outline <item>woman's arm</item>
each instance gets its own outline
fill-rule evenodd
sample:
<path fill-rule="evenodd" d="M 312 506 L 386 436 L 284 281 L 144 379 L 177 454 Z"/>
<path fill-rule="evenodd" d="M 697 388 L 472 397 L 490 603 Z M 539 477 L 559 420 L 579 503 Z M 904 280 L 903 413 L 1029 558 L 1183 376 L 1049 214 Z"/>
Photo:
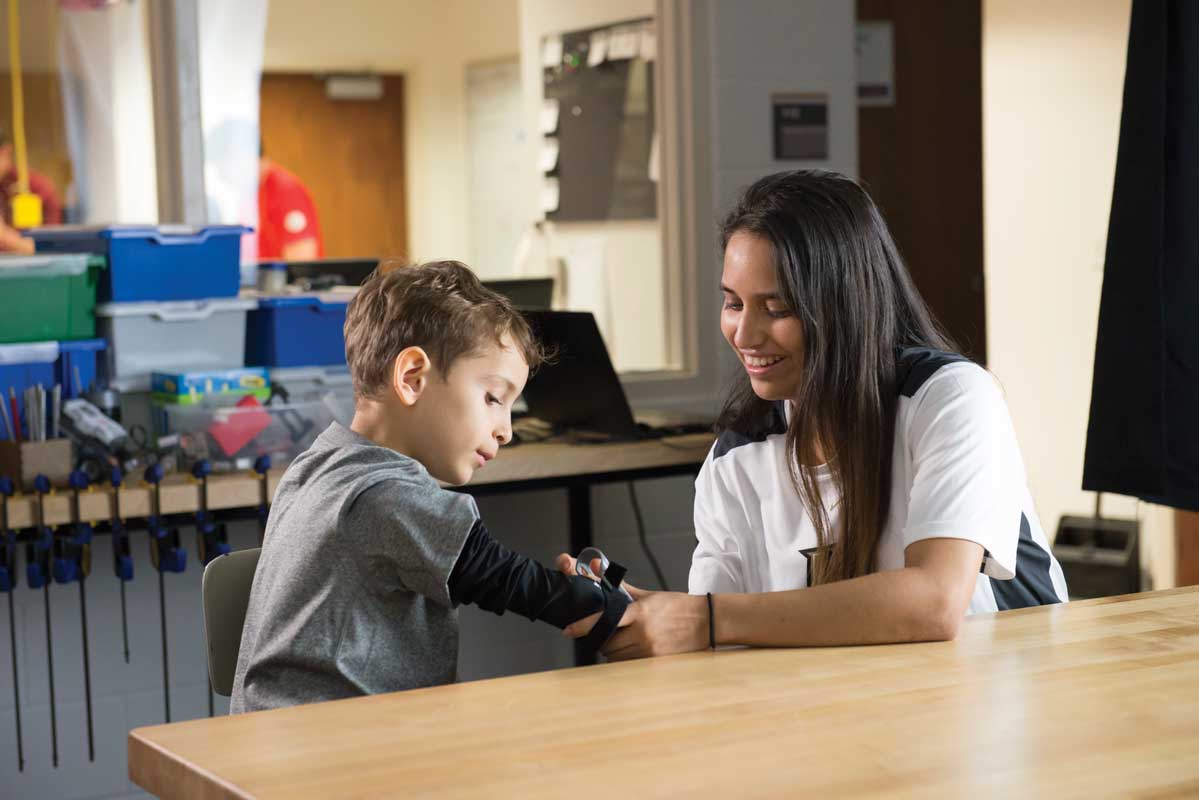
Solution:
<path fill-rule="evenodd" d="M 947 640 L 955 637 L 973 593 L 983 556 L 983 547 L 967 540 L 939 538 L 915 542 L 905 550 L 905 567 L 821 586 L 781 592 L 746 594 L 719 594 L 713 596 L 716 644 L 767 646 L 806 646 L 867 644 Z M 707 600 L 705 596 L 633 590 L 637 602 L 630 606 L 620 627 L 603 649 L 610 659 L 619 660 L 705 649 L 709 645 Z M 581 635 L 573 626 L 567 626 L 566 635 Z"/>

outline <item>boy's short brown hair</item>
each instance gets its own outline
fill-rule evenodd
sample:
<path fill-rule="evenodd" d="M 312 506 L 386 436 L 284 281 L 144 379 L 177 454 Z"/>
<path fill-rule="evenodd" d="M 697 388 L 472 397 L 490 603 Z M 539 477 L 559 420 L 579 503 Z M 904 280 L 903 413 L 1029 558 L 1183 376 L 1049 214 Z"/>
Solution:
<path fill-rule="evenodd" d="M 393 261 L 381 264 L 366 280 L 348 306 L 344 332 L 346 355 L 356 397 L 378 397 L 391 383 L 394 360 L 406 347 L 419 346 L 425 350 L 443 379 L 458 358 L 480 352 L 489 343 L 500 345 L 506 333 L 533 372 L 546 357 L 526 320 L 503 295 L 486 288 L 469 268 L 458 261 L 442 261 L 411 265 Z"/>

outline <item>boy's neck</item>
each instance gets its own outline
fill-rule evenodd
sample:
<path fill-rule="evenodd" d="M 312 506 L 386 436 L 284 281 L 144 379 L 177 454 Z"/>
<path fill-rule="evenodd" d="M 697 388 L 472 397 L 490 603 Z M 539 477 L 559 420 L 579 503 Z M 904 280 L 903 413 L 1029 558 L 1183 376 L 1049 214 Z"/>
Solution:
<path fill-rule="evenodd" d="M 384 403 L 372 400 L 358 399 L 356 403 L 355 414 L 350 426 L 352 431 L 376 444 L 386 447 L 408 456 L 413 456 L 407 443 L 407 438 L 402 416 L 388 410 Z"/>

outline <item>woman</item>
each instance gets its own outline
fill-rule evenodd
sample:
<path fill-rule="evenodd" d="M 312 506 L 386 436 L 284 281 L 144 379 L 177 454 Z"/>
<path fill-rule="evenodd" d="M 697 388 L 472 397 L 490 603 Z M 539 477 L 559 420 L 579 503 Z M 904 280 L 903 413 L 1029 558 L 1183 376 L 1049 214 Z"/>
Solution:
<path fill-rule="evenodd" d="M 688 651 L 723 644 L 790 646 L 909 642 L 953 639 L 965 614 L 1066 601 L 1065 581 L 1037 520 L 1010 418 L 996 382 L 985 370 L 952 351 L 917 292 L 877 208 L 858 184 L 838 174 L 797 171 L 767 176 L 750 187 L 721 224 L 723 261 L 721 330 L 744 367 L 716 425 L 720 435 L 697 478 L 694 516 L 698 543 L 690 570 L 689 594 L 640 591 L 605 650 L 612 660 Z M 585 619 L 567 629 L 574 636 L 591 627 Z"/>

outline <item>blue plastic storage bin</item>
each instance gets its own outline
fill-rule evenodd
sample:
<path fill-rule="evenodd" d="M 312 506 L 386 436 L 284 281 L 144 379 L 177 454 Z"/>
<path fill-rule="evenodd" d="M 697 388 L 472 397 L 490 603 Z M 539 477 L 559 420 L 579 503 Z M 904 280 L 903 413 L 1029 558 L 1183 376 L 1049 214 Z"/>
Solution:
<path fill-rule="evenodd" d="M 241 236 L 251 229 L 237 225 L 217 225 L 202 227 L 117 225 L 104 227 L 82 226 L 52 226 L 36 228 L 29 232 L 39 253 L 64 252 L 90 252 L 107 256 L 109 269 L 102 273 L 97 298 L 100 302 L 172 301 L 233 297 L 239 292 Z"/>
<path fill-rule="evenodd" d="M 107 347 L 104 339 L 25 343 L 0 346 L 0 390 L 6 404 L 9 399 L 9 388 L 15 390 L 19 414 L 25 421 L 24 391 L 27 387 L 40 384 L 50 391 L 55 384 L 61 384 L 63 401 L 79 396 L 80 390 L 87 391 L 95 381 L 98 353 Z"/>
<path fill-rule="evenodd" d="M 247 366 L 286 367 L 341 365 L 346 364 L 343 331 L 348 303 L 353 295 L 349 293 L 324 293 L 316 294 L 258 298 L 258 309 L 250 311 L 246 334 L 246 362 Z"/>

